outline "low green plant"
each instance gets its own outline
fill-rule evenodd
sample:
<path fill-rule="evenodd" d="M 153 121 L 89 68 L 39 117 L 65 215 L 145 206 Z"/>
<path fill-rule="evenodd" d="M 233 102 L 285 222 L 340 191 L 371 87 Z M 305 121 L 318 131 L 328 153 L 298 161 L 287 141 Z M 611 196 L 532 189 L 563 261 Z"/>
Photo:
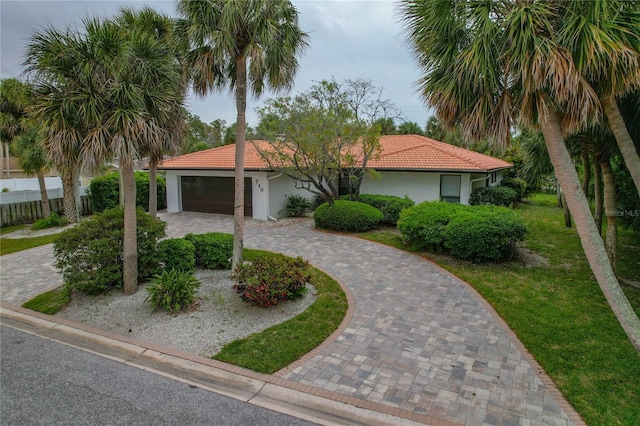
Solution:
<path fill-rule="evenodd" d="M 158 274 L 165 270 L 173 269 L 192 273 L 195 272 L 195 246 L 191 242 L 181 238 L 175 238 L 171 239 L 167 239 L 160 242 L 157 247 Z"/>
<path fill-rule="evenodd" d="M 193 244 L 195 248 L 195 258 L 196 266 L 207 269 L 226 269 L 230 268 L 230 261 L 233 254 L 233 235 L 224 233 L 216 233 L 194 234 L 189 233 L 183 238 Z"/>
<path fill-rule="evenodd" d="M 473 206 L 480 205 L 491 205 L 509 207 L 518 200 L 519 196 L 517 191 L 509 187 L 503 186 L 487 186 L 489 187 L 478 188 L 472 191 L 469 200 L 469 205 Z"/>
<path fill-rule="evenodd" d="M 69 223 L 65 216 L 60 216 L 56 213 L 52 212 L 48 218 L 43 218 L 38 220 L 32 224 L 31 229 L 36 230 L 48 229 L 48 228 L 65 226 Z"/>
<path fill-rule="evenodd" d="M 190 271 L 184 271 L 173 269 L 166 269 L 152 279 L 152 284 L 146 287 L 148 294 L 144 301 L 150 303 L 157 310 L 161 309 L 170 313 L 176 313 L 188 309 L 193 303 L 195 299 L 195 291 L 200 287 L 200 283 Z"/>
<path fill-rule="evenodd" d="M 383 214 L 377 209 L 364 203 L 344 200 L 335 200 L 333 205 L 326 203 L 318 207 L 314 213 L 315 226 L 319 228 L 348 232 L 364 232 L 378 227 L 380 222 L 383 218 Z"/>
<path fill-rule="evenodd" d="M 381 211 L 383 215 L 383 218 L 380 224 L 395 226 L 399 218 L 400 212 L 407 208 L 414 206 L 415 202 L 406 196 L 403 198 L 396 196 L 372 194 L 360 194 L 358 197 L 358 201 L 369 205 Z M 341 197 L 341 199 L 348 200 L 350 196 L 346 195 Z"/>
<path fill-rule="evenodd" d="M 45 292 L 22 304 L 22 307 L 38 312 L 49 315 L 53 315 L 60 311 L 63 308 L 68 305 L 71 300 L 71 286 L 67 285 L 63 285 L 55 289 Z"/>
<path fill-rule="evenodd" d="M 425 202 L 402 212 L 398 225 L 403 241 L 414 250 L 448 251 L 451 255 L 463 259 L 468 259 L 476 261 L 489 260 L 498 260 L 508 258 L 512 255 L 517 241 L 522 241 L 526 233 L 526 227 L 520 217 L 508 208 L 495 206 L 468 206 L 443 202 Z"/>
<path fill-rule="evenodd" d="M 287 201 L 285 206 L 285 210 L 289 217 L 300 217 L 304 216 L 311 206 L 311 201 L 304 197 L 300 195 L 295 194 L 287 197 Z"/>
<path fill-rule="evenodd" d="M 415 250 L 432 250 L 439 251 L 444 248 L 444 231 L 449 222 L 460 212 L 464 210 L 465 206 L 458 204 L 449 203 L 444 201 L 432 201 L 421 203 L 415 206 L 402 211 L 399 218 L 397 226 L 401 233 L 404 242 L 408 244 Z"/>
<path fill-rule="evenodd" d="M 444 247 L 448 249 L 451 255 L 458 258 L 472 260 L 477 262 L 485 260 L 498 260 L 511 258 L 515 250 L 517 241 L 523 241 L 527 230 L 523 220 L 513 211 L 505 207 L 489 206 L 479 206 L 475 208 L 470 208 L 457 214 L 448 224 L 443 231 L 444 241 Z"/>
<path fill-rule="evenodd" d="M 123 284 L 123 253 L 124 219 L 123 209 L 115 208 L 97 214 L 75 226 L 60 233 L 54 245 L 55 266 L 61 273 L 65 282 L 71 284 L 73 288 L 88 294 L 101 294 L 113 288 L 120 288 Z M 138 282 L 150 278 L 157 269 L 156 247 L 159 240 L 165 236 L 165 222 L 158 220 L 154 220 L 139 207 L 137 213 Z"/>
<path fill-rule="evenodd" d="M 526 197 L 528 196 L 528 187 L 527 183 L 524 179 L 512 177 L 503 177 L 500 183 L 500 186 L 510 188 L 516 191 L 517 195 L 516 201 L 520 202 Z"/>
<path fill-rule="evenodd" d="M 260 257 L 254 261 L 240 265 L 234 270 L 232 277 L 236 282 L 233 288 L 245 302 L 262 307 L 270 307 L 282 302 L 299 298 L 306 290 L 306 283 L 310 281 L 309 266 L 308 261 L 298 257 L 294 259 L 283 257 Z"/>

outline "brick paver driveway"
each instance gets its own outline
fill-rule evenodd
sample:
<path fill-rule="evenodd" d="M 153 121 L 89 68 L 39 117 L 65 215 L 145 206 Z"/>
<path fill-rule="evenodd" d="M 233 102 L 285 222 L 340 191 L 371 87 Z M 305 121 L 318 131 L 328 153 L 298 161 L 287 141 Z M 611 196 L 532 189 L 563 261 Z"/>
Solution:
<path fill-rule="evenodd" d="M 319 352 L 302 360 L 290 370 L 279 373 L 283 379 L 317 388 L 335 395 L 347 396 L 380 407 L 392 407 L 458 424 L 559 425 L 581 423 L 580 419 L 558 392 L 513 335 L 480 297 L 468 285 L 424 259 L 396 249 L 356 238 L 313 231 L 311 221 L 307 220 L 280 226 L 264 226 L 251 220 L 247 224 L 244 243 L 247 247 L 269 250 L 306 258 L 336 278 L 352 292 L 355 302 L 355 312 L 345 330 L 332 342 Z M 2 300 L 12 303 L 22 302 L 30 291 L 18 291 L 15 287 L 35 289 L 54 286 L 60 279 L 51 272 L 51 247 L 46 247 L 2 257 Z M 187 212 L 163 215 L 169 236 L 176 237 L 191 232 L 198 233 L 214 231 L 232 232 L 231 217 Z M 25 266 L 35 259 L 35 266 Z"/>

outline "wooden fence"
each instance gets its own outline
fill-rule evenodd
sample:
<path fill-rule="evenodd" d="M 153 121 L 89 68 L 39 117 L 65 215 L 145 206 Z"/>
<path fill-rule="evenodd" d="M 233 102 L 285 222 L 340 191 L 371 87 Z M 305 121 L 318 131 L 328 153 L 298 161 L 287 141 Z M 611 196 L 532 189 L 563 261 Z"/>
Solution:
<path fill-rule="evenodd" d="M 42 210 L 42 205 L 41 200 L 7 204 L 0 205 L 0 226 L 10 226 L 20 224 L 30 224 L 43 217 Z M 61 215 L 63 214 L 63 202 L 62 198 L 54 198 L 49 200 L 51 211 Z M 82 215 L 88 215 L 92 214 L 92 205 L 88 196 L 81 197 Z"/>

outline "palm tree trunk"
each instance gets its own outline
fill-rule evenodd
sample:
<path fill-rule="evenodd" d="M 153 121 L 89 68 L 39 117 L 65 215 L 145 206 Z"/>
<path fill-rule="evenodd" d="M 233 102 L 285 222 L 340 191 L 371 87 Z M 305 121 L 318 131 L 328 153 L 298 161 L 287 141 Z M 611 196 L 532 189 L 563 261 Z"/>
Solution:
<path fill-rule="evenodd" d="M 10 177 L 10 160 L 9 143 L 7 142 L 4 143 L 4 148 L 6 164 L 6 169 L 7 179 L 11 178 Z"/>
<path fill-rule="evenodd" d="M 42 213 L 44 218 L 48 218 L 51 214 L 47 192 L 46 188 L 46 184 L 44 174 L 41 172 L 37 173 L 37 177 L 39 185 L 40 192 L 41 198 Z"/>
<path fill-rule="evenodd" d="M 157 180 L 156 176 L 157 164 L 157 160 L 154 156 L 150 156 L 149 159 L 149 207 L 148 212 L 151 217 L 155 219 L 157 216 Z"/>
<path fill-rule="evenodd" d="M 605 239 L 605 245 L 607 252 L 613 271 L 616 272 L 617 252 L 617 223 L 616 208 L 617 210 L 616 192 L 614 176 L 608 157 L 601 160 L 601 167 L 604 184 L 604 201 L 607 220 L 607 227 Z"/>
<path fill-rule="evenodd" d="M 4 179 L 4 153 L 2 147 L 3 149 L 4 142 L 0 140 L 0 179 Z"/>
<path fill-rule="evenodd" d="M 134 294 L 137 290 L 137 280 L 138 276 L 137 259 L 137 239 L 136 230 L 137 226 L 136 219 L 136 192 L 134 172 L 132 162 L 120 161 L 120 170 L 122 171 L 125 201 L 124 210 L 124 229 L 123 252 L 123 272 L 124 294 L 129 295 Z"/>
<path fill-rule="evenodd" d="M 75 167 L 73 174 L 73 188 L 74 200 L 76 208 L 76 221 L 79 223 L 81 219 L 82 211 L 82 206 L 80 194 L 80 169 Z"/>
<path fill-rule="evenodd" d="M 591 170 L 588 151 L 583 147 L 581 154 L 582 164 L 583 162 L 583 175 L 582 188 L 586 198 L 589 199 L 589 185 L 591 177 Z"/>
<path fill-rule="evenodd" d="M 77 211 L 75 199 L 74 186 L 74 172 L 70 170 L 66 170 L 60 174 L 62 174 L 63 193 L 63 207 L 64 213 L 69 223 L 77 223 Z"/>
<path fill-rule="evenodd" d="M 542 119 L 540 123 L 549 155 L 559 182 L 563 189 L 567 203 L 572 213 L 580 240 L 591 269 L 599 285 L 611 308 L 637 352 L 640 353 L 640 321 L 621 289 L 610 263 L 603 241 L 596 227 L 595 223 L 572 161 L 563 139 L 558 114 L 550 107 L 551 113 Z"/>
<path fill-rule="evenodd" d="M 639 196 L 640 194 L 640 157 L 636 149 L 633 141 L 629 133 L 619 109 L 618 105 L 614 97 L 610 95 L 601 100 L 605 114 L 618 145 L 620 151 L 624 159 L 627 168 L 635 184 Z"/>
<path fill-rule="evenodd" d="M 567 228 L 572 228 L 572 224 L 571 213 L 565 197 L 564 192 L 561 192 L 561 197 L 564 216 L 564 221 L 566 229 Z"/>
<path fill-rule="evenodd" d="M 119 161 L 118 175 L 119 181 L 119 205 L 120 207 L 124 207 L 125 203 L 125 198 L 124 181 L 122 167 L 121 161 Z"/>
<path fill-rule="evenodd" d="M 236 57 L 236 64 L 237 69 L 236 92 L 237 120 L 236 137 L 235 164 L 234 229 L 234 241 L 233 246 L 232 269 L 234 269 L 243 262 L 243 244 L 244 222 L 244 163 L 246 128 L 246 119 L 245 115 L 246 109 L 247 84 L 246 79 L 246 59 L 243 57 Z"/>
<path fill-rule="evenodd" d="M 600 160 L 598 155 L 596 155 L 593 162 L 594 166 L 594 191 L 595 205 L 594 218 L 596 226 L 600 234 L 602 234 L 603 210 L 603 200 L 602 177 L 602 173 L 600 164 Z"/>

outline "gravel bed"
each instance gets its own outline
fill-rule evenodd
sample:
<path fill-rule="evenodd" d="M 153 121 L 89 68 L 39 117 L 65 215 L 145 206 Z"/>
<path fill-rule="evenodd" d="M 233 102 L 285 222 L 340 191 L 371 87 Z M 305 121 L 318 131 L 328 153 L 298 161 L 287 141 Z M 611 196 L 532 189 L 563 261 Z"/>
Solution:
<path fill-rule="evenodd" d="M 198 270 L 195 275 L 201 283 L 198 293 L 198 301 L 195 307 L 189 311 L 173 315 L 163 311 L 154 311 L 149 303 L 144 302 L 148 292 L 141 286 L 134 295 L 126 296 L 119 291 L 113 291 L 107 294 L 98 296 L 88 296 L 75 291 L 71 303 L 55 315 L 58 317 L 150 343 L 169 346 L 182 351 L 207 357 L 214 355 L 225 345 L 233 341 L 263 330 L 293 317 L 307 309 L 316 300 L 316 289 L 308 283 L 306 294 L 300 299 L 283 303 L 271 308 L 254 307 L 242 301 L 236 293 L 232 291 L 233 280 L 229 279 L 230 271 Z"/>

